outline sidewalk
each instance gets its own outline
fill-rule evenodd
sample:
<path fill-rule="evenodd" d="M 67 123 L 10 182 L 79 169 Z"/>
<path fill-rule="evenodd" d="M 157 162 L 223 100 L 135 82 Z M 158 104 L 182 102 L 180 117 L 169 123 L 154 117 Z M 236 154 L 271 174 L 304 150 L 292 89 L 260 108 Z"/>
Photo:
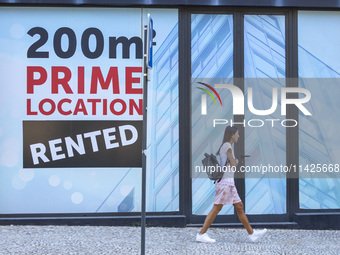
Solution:
<path fill-rule="evenodd" d="M 237 254 L 309 254 L 340 254 L 340 230 L 291 230 L 269 229 L 266 235 L 257 243 L 250 242 L 244 229 L 210 228 L 208 234 L 218 241 L 214 244 L 195 243 L 195 237 L 200 228 L 173 228 L 151 227 L 146 229 L 146 254 Z M 109 227 L 77 226 L 0 226 L 0 255 L 17 254 L 37 254 L 41 255 L 54 254 L 66 255 L 77 254 L 101 255 L 106 254 L 140 254 L 140 241 L 141 227 Z"/>

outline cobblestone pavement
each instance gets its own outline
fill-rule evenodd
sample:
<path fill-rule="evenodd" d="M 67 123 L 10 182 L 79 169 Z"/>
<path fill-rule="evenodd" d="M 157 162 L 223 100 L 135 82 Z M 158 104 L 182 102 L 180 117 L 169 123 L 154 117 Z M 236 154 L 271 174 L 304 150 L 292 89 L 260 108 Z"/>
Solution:
<path fill-rule="evenodd" d="M 209 229 L 209 235 L 218 241 L 214 244 L 195 243 L 195 237 L 199 229 L 191 227 L 185 228 L 148 227 L 146 231 L 146 254 L 260 254 L 290 254 L 294 255 L 301 254 L 340 254 L 340 230 L 291 230 L 269 229 L 266 235 L 259 242 L 251 243 L 248 239 L 246 231 L 242 229 L 213 228 Z M 94 255 L 111 254 L 140 254 L 140 241 L 141 227 L 67 226 L 0 226 L 0 255 L 17 254 L 40 254 L 44 255 L 51 254 L 69 255 L 84 254 Z"/>

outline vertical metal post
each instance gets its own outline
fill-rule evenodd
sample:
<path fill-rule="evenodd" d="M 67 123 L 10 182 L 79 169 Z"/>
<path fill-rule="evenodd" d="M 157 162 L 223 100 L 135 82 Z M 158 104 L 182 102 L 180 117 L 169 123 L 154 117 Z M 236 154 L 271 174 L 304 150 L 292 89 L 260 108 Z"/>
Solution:
<path fill-rule="evenodd" d="M 148 71 L 147 62 L 147 57 L 146 53 L 147 49 L 147 26 L 145 26 L 144 29 L 144 71 L 143 94 L 143 126 L 142 149 L 142 192 L 141 219 L 141 254 L 144 255 L 145 253 L 145 235 L 146 215 L 146 159 L 147 137 L 147 87 L 148 79 L 147 75 Z"/>
<path fill-rule="evenodd" d="M 234 12 L 233 29 L 234 29 L 233 36 L 233 43 L 234 47 L 233 60 L 234 84 L 244 92 L 244 14 L 240 12 Z M 235 175 L 235 182 L 239 195 L 241 199 L 245 203 L 245 173 L 240 172 L 239 170 L 242 165 L 245 165 L 245 158 L 241 158 L 241 164 L 236 168 L 238 169 Z M 240 138 L 239 142 L 235 144 L 235 154 L 240 156 L 245 155 L 245 127 L 241 124 L 234 125 L 238 128 L 239 132 Z M 234 115 L 234 122 L 243 122 L 245 115 Z M 237 219 L 237 213 L 234 209 L 234 218 Z"/>
<path fill-rule="evenodd" d="M 186 220 L 190 218 L 192 213 L 191 180 L 191 171 L 187 171 L 191 168 L 191 86 L 187 86 L 191 84 L 191 40 L 191 15 L 189 11 L 184 8 L 180 8 L 179 11 L 179 53 L 179 116 L 179 153 L 184 156 L 179 157 L 179 181 L 180 185 L 179 190 L 180 211 L 186 216 Z"/>
<path fill-rule="evenodd" d="M 298 14 L 296 10 L 290 10 L 287 15 L 286 20 L 286 87 L 299 87 L 298 74 Z M 294 221 L 294 215 L 299 209 L 299 172 L 288 172 L 286 178 L 286 197 L 287 213 L 290 221 Z M 299 125 L 292 128 L 286 128 L 286 165 L 292 165 L 299 166 Z M 287 112 L 286 119 L 293 119 L 299 121 L 299 111 L 296 106 L 291 105 L 287 105 Z M 297 95 L 288 94 L 288 98 L 298 98 Z"/>

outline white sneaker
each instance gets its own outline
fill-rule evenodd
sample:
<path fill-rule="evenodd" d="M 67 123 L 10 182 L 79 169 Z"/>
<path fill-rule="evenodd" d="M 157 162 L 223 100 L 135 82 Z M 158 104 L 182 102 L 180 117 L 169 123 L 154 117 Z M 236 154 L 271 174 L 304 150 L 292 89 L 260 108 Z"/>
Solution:
<path fill-rule="evenodd" d="M 198 233 L 197 232 L 196 240 L 197 242 L 208 243 L 215 243 L 216 241 L 216 240 L 209 237 L 207 233 L 202 234 Z"/>
<path fill-rule="evenodd" d="M 253 242 L 254 242 L 258 239 L 262 237 L 263 237 L 263 236 L 267 231 L 267 229 L 257 230 L 254 229 L 252 234 L 249 235 L 249 239 Z"/>

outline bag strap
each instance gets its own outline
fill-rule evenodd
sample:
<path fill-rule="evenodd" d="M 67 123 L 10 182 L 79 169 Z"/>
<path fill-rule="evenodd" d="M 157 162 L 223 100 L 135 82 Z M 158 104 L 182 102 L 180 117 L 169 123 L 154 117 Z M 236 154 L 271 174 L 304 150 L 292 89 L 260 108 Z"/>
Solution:
<path fill-rule="evenodd" d="M 228 157 L 227 158 L 226 162 L 224 166 L 228 166 L 227 165 L 230 161 Z M 220 178 L 216 180 L 214 182 L 215 185 L 216 181 L 217 181 L 218 184 L 220 182 L 222 178 Z"/>

